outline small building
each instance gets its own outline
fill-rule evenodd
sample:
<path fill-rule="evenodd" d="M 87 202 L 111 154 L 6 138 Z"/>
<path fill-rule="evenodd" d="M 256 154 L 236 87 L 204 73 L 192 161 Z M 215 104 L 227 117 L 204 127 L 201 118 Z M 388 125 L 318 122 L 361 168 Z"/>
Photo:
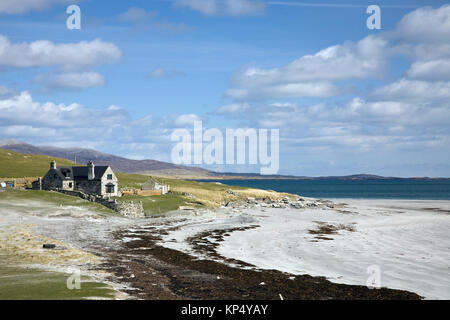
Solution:
<path fill-rule="evenodd" d="M 170 186 L 166 185 L 162 185 L 152 178 L 149 179 L 149 180 L 142 185 L 141 190 L 145 192 L 146 191 L 161 191 L 161 193 L 162 195 L 166 194 L 170 192 Z"/>
<path fill-rule="evenodd" d="M 55 161 L 52 161 L 50 165 L 50 169 L 45 176 L 37 181 L 33 182 L 33 189 L 44 190 L 55 190 L 78 191 L 88 194 L 105 197 L 118 195 L 118 180 L 112 169 L 108 166 L 95 166 L 91 160 L 86 166 L 68 167 L 57 167 Z"/>

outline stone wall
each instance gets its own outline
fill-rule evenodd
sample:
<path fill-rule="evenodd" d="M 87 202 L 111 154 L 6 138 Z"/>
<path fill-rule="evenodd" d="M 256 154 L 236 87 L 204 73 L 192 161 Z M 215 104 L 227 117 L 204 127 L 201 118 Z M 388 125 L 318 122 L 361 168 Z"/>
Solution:
<path fill-rule="evenodd" d="M 102 185 L 101 181 L 93 180 L 87 180 L 83 181 L 76 181 L 75 184 L 75 190 L 78 190 L 84 193 L 96 195 L 100 195 L 102 191 Z"/>
<path fill-rule="evenodd" d="M 89 201 L 98 203 L 126 217 L 135 218 L 144 218 L 145 216 L 143 205 L 141 201 L 136 203 L 132 201 L 130 202 L 118 202 L 116 199 L 112 200 L 110 199 L 88 194 L 79 191 L 59 190 L 55 190 L 61 193 L 82 198 Z"/>
<path fill-rule="evenodd" d="M 45 190 L 49 190 L 58 189 L 62 188 L 62 181 L 58 174 L 56 170 L 52 169 L 43 177 L 42 182 L 42 189 Z"/>

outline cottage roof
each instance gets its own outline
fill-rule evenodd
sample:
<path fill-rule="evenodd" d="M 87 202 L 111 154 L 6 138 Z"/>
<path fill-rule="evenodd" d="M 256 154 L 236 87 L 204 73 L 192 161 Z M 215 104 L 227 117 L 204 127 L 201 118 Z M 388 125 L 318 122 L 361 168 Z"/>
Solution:
<path fill-rule="evenodd" d="M 72 167 L 75 181 L 76 180 L 87 180 L 88 178 L 88 167 Z M 106 171 L 109 167 L 107 166 L 96 166 L 94 167 L 95 179 L 93 180 L 101 180 Z"/>
<path fill-rule="evenodd" d="M 141 189 L 144 190 L 153 190 L 160 184 L 157 181 L 152 178 L 151 178 L 143 184 Z"/>
<path fill-rule="evenodd" d="M 88 180 L 88 167 L 57 167 L 56 171 L 59 177 L 64 180 L 66 179 L 81 180 Z M 94 180 L 101 180 L 106 171 L 109 167 L 107 166 L 95 166 L 94 169 L 95 176 Z"/>

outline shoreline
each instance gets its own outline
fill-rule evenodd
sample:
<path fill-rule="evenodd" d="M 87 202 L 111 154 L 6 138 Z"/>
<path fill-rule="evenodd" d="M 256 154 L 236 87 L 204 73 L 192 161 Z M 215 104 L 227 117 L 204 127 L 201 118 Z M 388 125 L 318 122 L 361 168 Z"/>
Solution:
<path fill-rule="evenodd" d="M 359 216 L 377 220 L 365 211 L 352 212 L 352 203 L 346 204 L 348 199 L 339 199 L 334 202 L 294 196 L 281 198 L 277 200 L 260 200 L 249 198 L 242 203 L 236 203 L 214 210 L 176 211 L 152 218 L 132 220 L 118 217 L 103 216 L 99 220 L 98 215 L 88 210 L 72 207 L 60 207 L 32 202 L 34 207 L 31 212 L 26 202 L 10 209 L 0 222 L 0 227 L 13 223 L 23 223 L 23 219 L 36 224 L 38 234 L 50 236 L 70 246 L 98 256 L 103 261 L 100 265 L 87 268 L 86 273 L 93 275 L 98 271 L 103 275 L 98 279 L 111 285 L 122 299 L 279 299 L 279 294 L 288 299 L 418 299 L 420 295 L 426 298 L 434 297 L 414 288 L 404 288 L 393 285 L 383 277 L 382 290 L 369 290 L 362 281 L 341 281 L 335 275 L 327 273 L 335 267 L 306 269 L 302 266 L 302 271 L 290 268 L 305 262 L 305 258 L 324 257 L 341 245 L 340 241 L 364 231 L 361 221 L 353 228 L 347 218 Z M 448 215 L 433 211 L 435 201 L 417 200 L 421 203 L 429 205 L 432 216 L 444 217 L 446 222 Z M 373 204 L 377 210 L 388 210 L 395 200 L 388 201 L 386 209 L 379 200 Z M 298 260 L 296 251 L 287 250 L 289 246 L 293 248 L 309 248 Z M 366 280 L 367 276 L 364 268 L 357 273 Z M 444 202 L 444 210 L 450 209 L 450 201 Z M 318 265 L 327 264 L 330 260 L 325 259 Z M 260 248 L 274 249 L 265 253 Z M 338 227 L 341 222 L 347 229 Z M 292 225 L 292 231 L 285 228 Z M 437 299 L 447 296 L 437 295 Z M 344 245 L 353 243 L 343 241 Z M 319 225 L 320 220 L 326 225 Z M 249 244 L 242 248 L 242 244 Z"/>

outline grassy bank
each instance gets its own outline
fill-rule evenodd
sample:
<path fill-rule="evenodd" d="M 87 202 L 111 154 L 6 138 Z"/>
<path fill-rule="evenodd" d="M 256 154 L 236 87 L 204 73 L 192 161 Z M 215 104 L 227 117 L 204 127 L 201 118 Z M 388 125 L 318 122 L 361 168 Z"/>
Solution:
<path fill-rule="evenodd" d="M 30 200 L 39 201 L 60 206 L 75 206 L 85 208 L 88 210 L 93 211 L 100 213 L 107 214 L 116 214 L 115 212 L 99 204 L 87 201 L 80 198 L 66 195 L 56 192 L 43 191 L 27 190 L 8 190 L 4 192 L 0 192 L 0 200 L 8 200 L 15 201 L 19 202 L 25 200 Z"/>
<path fill-rule="evenodd" d="M 0 149 L 0 178 L 11 178 L 34 177 L 42 176 L 46 174 L 49 169 L 50 162 L 55 159 L 58 166 L 72 166 L 76 164 L 71 161 L 64 159 L 47 156 L 39 155 L 22 154 L 11 151 Z"/>
<path fill-rule="evenodd" d="M 86 277 L 81 277 L 81 282 L 80 289 L 69 290 L 66 284 L 70 274 L 9 266 L 0 265 L 0 300 L 75 300 L 94 298 L 112 299 L 115 295 L 115 291 L 109 288 L 106 284 L 95 282 Z"/>

